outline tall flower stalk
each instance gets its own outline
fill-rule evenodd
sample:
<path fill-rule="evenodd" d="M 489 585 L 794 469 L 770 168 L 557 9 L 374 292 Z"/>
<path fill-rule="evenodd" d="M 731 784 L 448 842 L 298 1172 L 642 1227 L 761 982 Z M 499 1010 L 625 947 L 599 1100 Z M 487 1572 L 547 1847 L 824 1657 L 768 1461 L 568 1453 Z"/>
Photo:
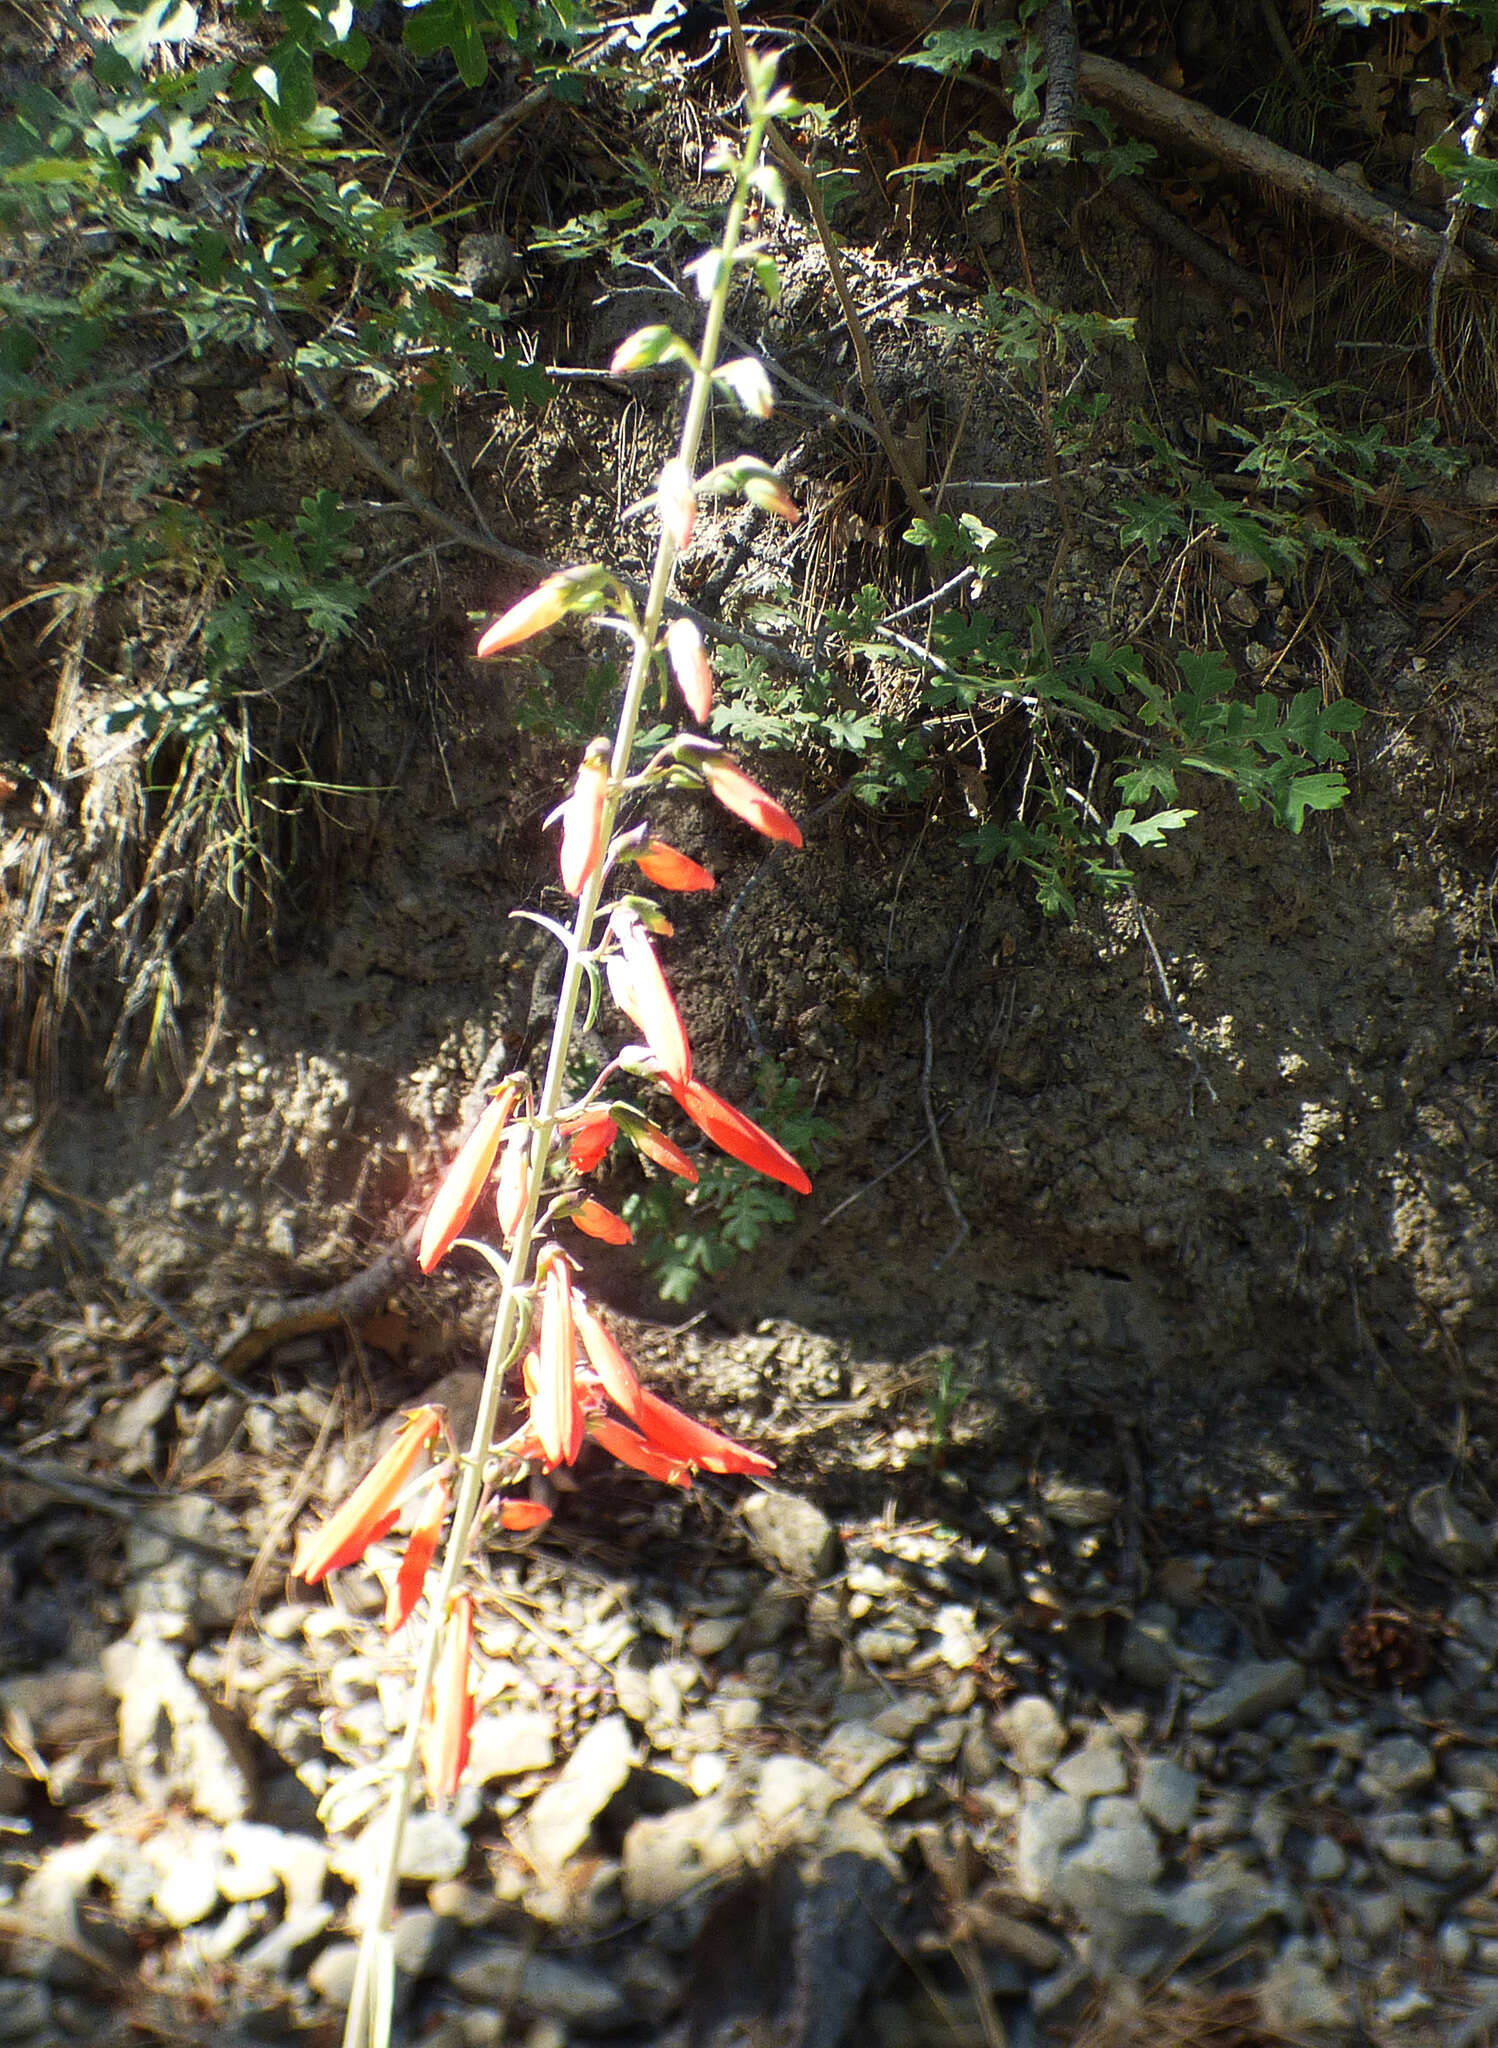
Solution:
<path fill-rule="evenodd" d="M 661 1169 L 696 1178 L 690 1159 L 638 1106 L 603 1093 L 621 1071 L 661 1087 L 714 1145 L 803 1193 L 811 1186 L 794 1157 L 693 1075 L 690 1046 L 650 938 L 667 924 L 653 901 L 628 889 L 604 902 L 634 870 L 660 888 L 711 888 L 707 871 L 651 835 L 647 823 L 620 832 L 620 808 L 661 785 L 699 787 L 764 835 L 799 846 L 795 821 L 711 740 L 679 734 L 638 771 L 631 768 L 644 693 L 656 666 L 668 670 L 697 722 L 709 716 L 714 678 L 699 634 L 684 620 L 662 629 L 676 558 L 690 540 L 701 495 L 734 493 L 791 522 L 800 514 L 771 467 L 747 454 L 697 476 L 699 449 L 715 392 L 762 418 L 770 408 L 769 378 L 754 358 L 719 363 L 729 291 L 746 267 L 769 294 L 779 289 L 771 259 L 742 239 L 752 195 L 780 204 L 779 175 L 761 159 L 768 123 L 794 107 L 775 83 L 775 58 L 748 53 L 745 139 L 737 151 L 724 146 L 710 165 L 734 176 L 721 243 L 691 266 L 707 308 L 697 348 L 662 325 L 639 330 L 615 352 L 616 373 L 680 362 L 691 374 L 681 438 L 649 501 L 660 529 L 643 612 L 605 568 L 590 564 L 560 572 L 510 609 L 480 637 L 479 655 L 503 654 L 572 614 L 607 614 L 633 648 L 613 738 L 590 744 L 561 812 L 560 879 L 577 903 L 570 929 L 538 918 L 566 948 L 545 1072 L 533 1101 L 525 1075 L 508 1077 L 459 1151 L 432 1204 L 419 1259 L 429 1273 L 458 1241 L 483 1253 L 502 1281 L 476 1420 L 467 1452 L 431 1459 L 443 1427 L 437 1410 L 420 1409 L 346 1505 L 298 1545 L 298 1567 L 311 1579 L 351 1564 L 405 1515 L 412 1531 L 387 1616 L 401 1626 L 417 1601 L 453 1502 L 415 1664 L 405 1730 L 395 1754 L 380 1850 L 360 1899 L 364 1930 L 344 2048 L 383 2048 L 390 2038 L 394 1991 L 393 1922 L 405 1828 L 423 1775 L 432 1798 L 451 1796 L 466 1765 L 474 1706 L 468 1669 L 474 1603 L 463 1582 L 472 1538 L 485 1515 L 503 1529 L 531 1529 L 548 1518 L 543 1504 L 502 1489 L 575 1459 L 588 1440 L 629 1466 L 674 1485 L 690 1485 L 694 1470 L 767 1474 L 771 1461 L 685 1415 L 642 1387 L 624 1353 L 581 1294 L 553 1226 L 569 1218 L 589 1235 L 627 1239 L 627 1226 L 552 1167 L 561 1138 L 571 1174 L 592 1170 L 620 1136 Z M 584 989 L 596 1009 L 605 975 L 615 1001 L 646 1042 L 623 1050 L 578 1103 L 565 1101 L 568 1068 Z M 507 1379 L 518 1368 L 526 1401 L 520 1426 L 501 1444 L 493 1440 Z M 460 1234 L 498 1181 L 495 1206 L 505 1251 Z"/>

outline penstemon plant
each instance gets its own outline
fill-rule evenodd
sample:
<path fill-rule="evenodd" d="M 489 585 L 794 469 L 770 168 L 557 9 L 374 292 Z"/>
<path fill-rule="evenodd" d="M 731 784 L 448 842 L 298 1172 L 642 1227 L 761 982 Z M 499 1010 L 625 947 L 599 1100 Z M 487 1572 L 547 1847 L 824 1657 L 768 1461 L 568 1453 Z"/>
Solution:
<path fill-rule="evenodd" d="M 628 886 L 638 876 L 666 891 L 712 888 L 708 871 L 620 813 L 660 787 L 701 788 L 760 833 L 799 847 L 797 825 L 716 743 L 688 732 L 674 736 L 639 770 L 632 766 L 639 715 L 650 674 L 663 663 L 698 725 L 710 715 L 714 677 L 699 633 L 688 620 L 663 621 L 676 558 L 691 537 L 700 495 L 735 493 L 792 523 L 800 514 L 770 466 L 747 454 L 696 475 L 699 447 L 715 389 L 761 418 L 772 408 L 768 377 L 757 359 L 718 360 L 729 289 L 743 268 L 771 295 L 779 288 L 772 260 L 742 236 L 751 196 L 781 204 L 779 177 L 761 158 L 770 120 L 795 108 L 775 82 L 775 57 L 746 52 L 747 128 L 741 149 L 723 146 L 709 164 L 735 181 L 721 242 L 692 266 L 707 311 L 698 348 L 661 325 L 637 331 L 612 358 L 616 374 L 677 361 L 691 376 L 681 439 L 644 508 L 654 510 L 660 532 L 643 613 L 604 566 L 584 565 L 555 574 L 483 632 L 479 656 L 502 654 L 571 615 L 603 615 L 630 640 L 632 653 L 613 739 L 592 741 L 559 813 L 561 883 L 577 904 L 571 928 L 537 916 L 566 951 L 549 1051 L 538 1093 L 523 1072 L 509 1076 L 492 1096 L 443 1179 L 426 1217 L 417 1263 L 429 1274 L 459 1242 L 488 1260 L 502 1283 L 472 1443 L 460 1456 L 438 1407 L 417 1407 L 371 1472 L 332 1516 L 300 1537 L 293 1572 L 309 1584 L 358 1561 L 405 1516 L 410 1536 L 387 1602 L 386 1627 L 404 1626 L 435 1572 L 403 1736 L 396 1748 L 380 1851 L 360 1900 L 364 1929 L 344 2048 L 379 2048 L 390 2039 L 394 1990 L 393 1919 L 403 1836 L 420 1780 L 434 1803 L 454 1796 L 466 1766 L 475 1704 L 469 1671 L 474 1599 L 463 1583 L 472 1541 L 485 1524 L 517 1532 L 544 1524 L 551 1510 L 518 1490 L 530 1475 L 573 1464 L 589 1440 L 631 1468 L 683 1488 L 698 1470 L 766 1476 L 772 1461 L 682 1413 L 642 1386 L 629 1360 L 574 1281 L 573 1263 L 553 1233 L 563 1220 L 597 1239 L 628 1242 L 629 1226 L 586 1192 L 584 1180 L 620 1136 L 654 1164 L 693 1182 L 693 1162 L 639 1106 L 612 1093 L 623 1074 L 661 1087 L 721 1151 L 804 1195 L 811 1183 L 793 1155 L 694 1075 L 691 1048 L 651 940 L 671 928 L 655 901 Z M 565 1099 L 569 1059 L 585 990 L 590 1029 L 604 984 L 644 1041 L 624 1048 L 578 1099 Z M 462 1233 L 489 1186 L 504 1251 Z M 520 1426 L 498 1444 L 493 1439 L 506 1381 L 517 1373 L 523 1398 Z M 550 1170 L 561 1143 L 567 1158 L 560 1180 Z"/>

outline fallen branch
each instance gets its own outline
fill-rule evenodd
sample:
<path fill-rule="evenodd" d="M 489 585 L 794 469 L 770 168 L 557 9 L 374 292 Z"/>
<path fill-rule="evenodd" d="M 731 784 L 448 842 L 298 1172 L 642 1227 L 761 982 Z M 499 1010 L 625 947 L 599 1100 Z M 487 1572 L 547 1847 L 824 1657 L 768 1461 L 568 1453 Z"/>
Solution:
<path fill-rule="evenodd" d="M 1448 246 L 1443 236 L 1406 217 L 1364 190 L 1110 59 L 1084 53 L 1081 66 L 1081 87 L 1086 98 L 1119 114 L 1133 127 L 1149 129 L 1174 144 L 1191 146 L 1217 161 L 1258 177 L 1385 252 L 1394 261 L 1428 273 Z M 1462 250 L 1451 250 L 1446 276 L 1460 278 L 1471 275 L 1473 260 Z"/>

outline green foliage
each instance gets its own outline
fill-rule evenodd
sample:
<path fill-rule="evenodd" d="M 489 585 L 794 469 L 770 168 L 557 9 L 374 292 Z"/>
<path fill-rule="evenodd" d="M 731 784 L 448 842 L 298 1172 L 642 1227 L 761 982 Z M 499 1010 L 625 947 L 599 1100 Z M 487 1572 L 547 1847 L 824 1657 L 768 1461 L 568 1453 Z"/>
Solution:
<path fill-rule="evenodd" d="M 715 1277 L 756 1246 L 768 1231 L 794 1220 L 795 1206 L 785 1189 L 735 1160 L 707 1151 L 698 1156 L 699 1180 L 692 1187 L 664 1174 L 624 1200 L 623 1214 L 632 1227 L 643 1262 L 654 1277 L 661 1299 L 681 1304 L 688 1302 L 704 1279 Z M 760 1061 L 756 1076 L 756 1119 L 809 1170 L 814 1168 L 833 1128 L 800 1101 L 800 1084 L 769 1058 Z"/>

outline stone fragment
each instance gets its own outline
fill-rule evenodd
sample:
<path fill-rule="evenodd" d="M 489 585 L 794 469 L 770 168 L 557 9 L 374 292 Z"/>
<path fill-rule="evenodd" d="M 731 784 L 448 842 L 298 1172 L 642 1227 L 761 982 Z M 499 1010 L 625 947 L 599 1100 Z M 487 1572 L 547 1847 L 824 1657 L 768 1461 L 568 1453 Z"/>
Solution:
<path fill-rule="evenodd" d="M 1386 1802 L 1431 1782 L 1435 1775 L 1435 1762 L 1429 1747 L 1412 1736 L 1398 1735 L 1374 1743 L 1368 1750 L 1357 1781 L 1359 1789 L 1372 1799 Z"/>
<path fill-rule="evenodd" d="M 540 1711 L 517 1708 L 483 1713 L 476 1718 L 472 1732 L 469 1777 L 473 1784 L 485 1784 L 501 1778 L 550 1769 L 555 1757 L 551 1717 Z"/>
<path fill-rule="evenodd" d="M 156 1527 L 130 1526 L 125 1539 L 125 1605 L 133 1620 L 165 1636 L 232 1628 L 240 1611 L 245 1568 L 229 1557 L 220 1562 L 211 1552 L 215 1545 L 232 1550 L 241 1540 L 236 1522 L 217 1502 L 200 1495 L 167 1496 L 152 1508 Z M 174 1541 L 169 1529 L 188 1542 Z"/>
<path fill-rule="evenodd" d="M 998 1717 L 998 1732 L 1011 1751 L 1014 1769 L 1023 1778 L 1040 1778 L 1046 1776 L 1060 1759 L 1066 1740 L 1065 1731 L 1052 1703 L 1042 1695 L 1026 1695 L 1012 1702 Z"/>
<path fill-rule="evenodd" d="M 766 1759 L 760 1774 L 755 1803 L 759 1819 L 767 1830 L 776 1831 L 795 1820 L 813 1828 L 841 1794 L 842 1786 L 830 1770 L 807 1759 L 780 1754 Z"/>
<path fill-rule="evenodd" d="M 1490 1661 L 1498 1656 L 1498 1612 L 1489 1601 L 1474 1595 L 1465 1595 L 1454 1603 L 1451 1610 L 1451 1620 L 1464 1636 Z"/>
<path fill-rule="evenodd" d="M 1305 1857 L 1306 1876 L 1312 1883 L 1327 1884 L 1336 1882 L 1346 1873 L 1348 1858 L 1340 1844 L 1327 1835 L 1318 1835 L 1313 1838 Z"/>
<path fill-rule="evenodd" d="M 1493 1531 L 1484 1528 L 1456 1498 L 1448 1484 L 1438 1483 L 1420 1489 L 1410 1497 L 1407 1513 L 1413 1529 L 1434 1559 L 1458 1575 L 1480 1570 L 1492 1556 L 1494 1544 Z"/>
<path fill-rule="evenodd" d="M 1254 1726 L 1272 1712 L 1294 1704 L 1305 1690 L 1306 1676 L 1303 1667 L 1292 1659 L 1242 1663 L 1189 1711 L 1190 1726 L 1204 1732 L 1223 1732 Z"/>
<path fill-rule="evenodd" d="M 527 1853 L 545 1875 L 555 1876 L 588 1838 L 596 1817 L 626 1782 L 636 1757 L 628 1722 L 620 1715 L 611 1715 L 597 1722 L 582 1739 L 556 1780 L 533 1800 L 524 1830 Z"/>
<path fill-rule="evenodd" d="M 897 1742 L 905 1742 L 912 1738 L 936 1713 L 938 1703 L 931 1694 L 918 1690 L 911 1690 L 873 1715 L 870 1725 L 876 1732 Z"/>
<path fill-rule="evenodd" d="M 731 1645 L 739 1634 L 741 1626 L 740 1618 L 735 1616 L 702 1618 L 691 1625 L 687 1637 L 687 1647 L 690 1654 L 697 1658 L 710 1659 L 719 1655 Z"/>
<path fill-rule="evenodd" d="M 1264 2026 L 1272 2036 L 1298 2041 L 1307 2034 L 1334 2038 L 1352 2033 L 1357 2019 L 1344 1993 L 1330 1982 L 1321 1968 L 1306 1958 L 1278 1959 L 1261 1981 L 1255 1992 Z"/>
<path fill-rule="evenodd" d="M 150 1634 L 126 1637 L 104 1648 L 100 1661 L 107 1682 L 119 1699 L 119 1752 L 134 1791 L 158 1812 L 177 1800 L 220 1825 L 243 1819 L 250 1809 L 253 1788 L 245 1760 L 246 1751 L 231 1722 L 194 1686 L 173 1646 Z"/>
<path fill-rule="evenodd" d="M 865 1786 L 860 1796 L 860 1804 L 870 1813 L 886 1819 L 930 1793 L 933 1782 L 931 1772 L 920 1764 L 910 1763 L 894 1766 L 880 1773 Z"/>
<path fill-rule="evenodd" d="M 967 1723 L 958 1716 L 945 1716 L 935 1722 L 916 1738 L 912 1746 L 912 1753 L 917 1762 L 931 1766 L 941 1767 L 955 1761 L 967 1731 Z"/>
<path fill-rule="evenodd" d="M 901 1744 L 866 1722 L 844 1722 L 833 1728 L 821 1749 L 820 1761 L 848 1791 L 854 1790 L 875 1772 L 901 1753 Z"/>
<path fill-rule="evenodd" d="M 661 1815 L 638 1818 L 629 1828 L 623 1844 L 623 1890 L 627 1908 L 631 1914 L 651 1914 L 676 1903 L 707 1879 L 740 1866 L 756 1838 L 753 1828 L 738 1821 L 730 1797 L 721 1792 Z"/>
<path fill-rule="evenodd" d="M 336 1940 L 323 1949 L 307 1969 L 306 1980 L 309 1988 L 330 2005 L 346 2011 L 351 2001 L 359 1953 L 358 1943 Z"/>
<path fill-rule="evenodd" d="M 1277 1918 L 1293 1928 L 1304 1923 L 1304 1909 L 1292 1890 L 1284 1882 L 1267 1882 L 1262 1871 L 1248 1868 L 1236 1852 L 1227 1849 L 1167 1896 L 1166 1904 L 1171 1917 L 1207 1955 L 1234 1952 L 1269 1920 Z"/>
<path fill-rule="evenodd" d="M 1081 1839 L 1087 1828 L 1086 1801 L 1033 1783 L 1026 1788 L 1026 1798 L 1018 1818 L 1015 1853 L 1015 1879 L 1022 1896 L 1034 1902 L 1043 1902 L 1050 1894 L 1062 1854 Z"/>
<path fill-rule="evenodd" d="M 403 1878 L 418 1882 L 429 1882 L 458 1877 L 468 1862 L 469 1846 L 466 1830 L 454 1813 L 432 1811 L 414 1814 L 406 1825 L 401 1855 L 400 1873 Z M 384 1824 L 377 1820 L 376 1828 Z"/>
<path fill-rule="evenodd" d="M 825 1578 L 836 1568 L 840 1550 L 837 1532 L 825 1514 L 810 1501 L 791 1494 L 765 1489 L 748 1496 L 740 1511 L 756 1548 L 772 1568 L 796 1580 L 816 1581 Z"/>
<path fill-rule="evenodd" d="M 1124 1793 L 1128 1785 L 1128 1769 L 1116 1736 L 1109 1728 L 1094 1728 L 1089 1730 L 1083 1747 L 1058 1763 L 1050 1773 L 1052 1780 L 1062 1791 L 1086 1798 Z"/>
<path fill-rule="evenodd" d="M 251 1974 L 288 1977 L 302 1974 L 303 1952 L 324 1933 L 335 1912 L 331 1905 L 288 1907 L 281 1921 L 258 1942 L 243 1952 L 240 1959 L 245 1970 Z"/>
<path fill-rule="evenodd" d="M 392 1931 L 393 1952 L 397 1969 L 407 1977 L 414 1980 L 436 1974 L 445 1964 L 455 1948 L 460 1931 L 455 1923 L 427 1908 L 414 1908 L 400 1913 L 396 1918 Z"/>
<path fill-rule="evenodd" d="M 162 1375 L 100 1416 L 91 1432 L 95 1441 L 101 1448 L 123 1455 L 143 1453 L 143 1440 L 172 1407 L 178 1392 L 178 1382 L 170 1375 Z M 141 1459 L 137 1454 L 136 1461 L 125 1468 L 127 1472 L 140 1469 Z"/>
<path fill-rule="evenodd" d="M 858 1654 L 872 1666 L 901 1664 L 910 1657 L 916 1649 L 918 1638 L 914 1630 L 897 1622 L 862 1630 L 855 1638 L 854 1646 Z"/>
<path fill-rule="evenodd" d="M 1165 1833 L 1181 1833 L 1187 1829 L 1195 1815 L 1199 1797 L 1199 1782 L 1195 1774 L 1173 1759 L 1158 1756 L 1149 1758 L 1141 1765 L 1136 1795 L 1141 1811 Z"/>
<path fill-rule="evenodd" d="M 630 2017 L 628 2003 L 610 1979 L 583 1964 L 532 1953 L 524 1946 L 491 1938 L 462 1952 L 447 1972 L 448 1979 L 461 1994 L 476 2001 L 550 2015 L 585 2032 L 607 2032 L 626 2024 Z"/>
<path fill-rule="evenodd" d="M 25 1979 L 2 1977 L 0 1981 L 0 2042 L 21 2041 L 46 2032 L 52 2019 L 52 1998 L 44 1984 Z"/>
<path fill-rule="evenodd" d="M 1385 1860 L 1399 1869 L 1410 1870 L 1440 1883 L 1450 1883 L 1468 1868 L 1470 1860 L 1462 1844 L 1450 1837 L 1408 1833 L 1385 1833 L 1375 1830 L 1373 1834 L 1374 1845 Z"/>
<path fill-rule="evenodd" d="M 1121 1505 L 1117 1495 L 1104 1487 L 1053 1476 L 1042 1481 L 1039 1491 L 1047 1516 L 1069 1528 L 1083 1530 L 1111 1522 L 1118 1513 Z"/>
<path fill-rule="evenodd" d="M 1162 1859 L 1156 1837 L 1133 1799 L 1111 1796 L 1097 1799 L 1090 1809 L 1091 1830 L 1083 1841 L 1062 1855 L 1057 1881 L 1057 1890 L 1065 1897 L 1067 1873 L 1079 1870 L 1094 1871 L 1133 1886 L 1151 1886 L 1161 1873 Z"/>
<path fill-rule="evenodd" d="M 1119 1654 L 1119 1666 L 1122 1674 L 1135 1684 L 1152 1691 L 1165 1690 L 1176 1676 L 1176 1660 L 1170 1644 L 1169 1633 L 1157 1624 L 1146 1624 L 1142 1617 L 1136 1617 L 1126 1628 Z"/>
<path fill-rule="evenodd" d="M 152 1837 L 145 1849 L 158 1874 L 151 1901 L 167 1925 L 182 1929 L 208 1918 L 218 1908 L 223 1858 L 218 1837 L 211 1829 L 174 1827 Z"/>

